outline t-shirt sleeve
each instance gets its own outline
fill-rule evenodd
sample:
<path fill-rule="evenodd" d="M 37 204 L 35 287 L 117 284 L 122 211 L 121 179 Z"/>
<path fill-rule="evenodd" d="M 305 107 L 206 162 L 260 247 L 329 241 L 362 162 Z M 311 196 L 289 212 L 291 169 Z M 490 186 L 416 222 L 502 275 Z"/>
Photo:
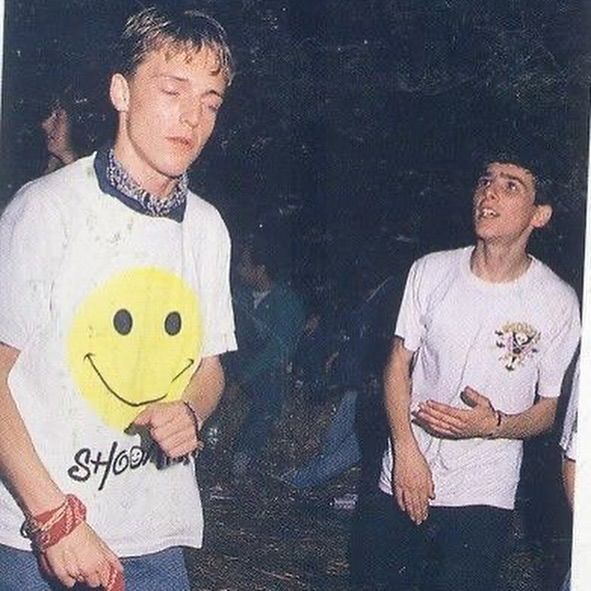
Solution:
<path fill-rule="evenodd" d="M 202 356 L 207 357 L 221 354 L 230 351 L 236 350 L 235 328 L 230 287 L 230 276 L 231 242 L 226 226 L 217 212 L 212 223 L 209 248 L 208 262 L 205 279 L 204 302 L 204 340 Z"/>
<path fill-rule="evenodd" d="M 539 367 L 538 396 L 549 398 L 558 397 L 561 391 L 563 379 L 569 365 L 573 360 L 580 337 L 581 327 L 578 300 L 573 290 L 570 290 L 556 296 L 559 306 L 558 310 L 549 306 L 549 311 L 554 317 L 550 334 L 546 335 L 547 346 L 544 351 Z"/>
<path fill-rule="evenodd" d="M 66 242 L 64 228 L 59 212 L 47 202 L 47 196 L 41 193 L 37 194 L 33 188 L 25 188 L 18 193 L 0 218 L 0 341 L 22 350 L 33 334 L 48 321 L 50 309 L 51 285 L 62 256 L 64 246 Z"/>
<path fill-rule="evenodd" d="M 566 457 L 572 460 L 576 460 L 577 417 L 577 413 L 579 393 L 579 361 L 578 359 L 573 378 L 571 393 L 564 420 L 562 433 L 560 441 L 560 445 L 563 450 Z"/>
<path fill-rule="evenodd" d="M 411 266 L 407 279 L 401 304 L 396 324 L 395 335 L 404 339 L 404 347 L 410 351 L 416 351 L 420 346 L 424 333 L 424 326 L 422 320 L 422 310 L 420 293 L 421 281 L 424 265 L 424 260 L 420 259 Z"/>

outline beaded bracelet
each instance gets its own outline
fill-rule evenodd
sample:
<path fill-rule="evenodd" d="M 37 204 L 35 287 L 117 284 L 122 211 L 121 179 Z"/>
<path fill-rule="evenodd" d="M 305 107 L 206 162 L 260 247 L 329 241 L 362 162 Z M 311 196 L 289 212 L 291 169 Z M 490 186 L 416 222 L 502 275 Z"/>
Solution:
<path fill-rule="evenodd" d="M 196 431 L 197 436 L 199 437 L 200 431 L 204 421 L 200 417 L 192 404 L 188 401 L 182 400 L 183 403 L 190 413 L 194 423 Z"/>

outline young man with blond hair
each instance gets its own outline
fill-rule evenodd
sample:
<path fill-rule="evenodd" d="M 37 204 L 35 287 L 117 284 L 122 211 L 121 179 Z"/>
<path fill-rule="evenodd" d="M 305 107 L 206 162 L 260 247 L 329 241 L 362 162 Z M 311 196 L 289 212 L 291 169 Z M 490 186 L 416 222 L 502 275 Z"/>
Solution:
<path fill-rule="evenodd" d="M 230 244 L 227 230 L 216 209 L 187 189 L 187 171 L 208 141 L 234 70 L 223 28 L 214 20 L 198 11 L 152 6 L 130 17 L 119 40 L 109 94 L 119 119 L 115 144 L 25 186 L 14 198 L 0 221 L 0 417 L 0 589 L 38 591 L 72 587 L 139 590 L 189 590 L 181 547 L 200 547 L 203 523 L 193 455 L 201 446 L 200 427 L 217 405 L 225 381 L 218 355 L 236 348 L 229 285 Z"/>

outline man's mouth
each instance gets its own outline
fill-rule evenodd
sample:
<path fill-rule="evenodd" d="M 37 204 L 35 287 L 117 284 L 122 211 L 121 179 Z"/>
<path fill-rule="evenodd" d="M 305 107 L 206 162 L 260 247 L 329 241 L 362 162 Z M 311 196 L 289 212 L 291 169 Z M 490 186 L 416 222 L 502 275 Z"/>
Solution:
<path fill-rule="evenodd" d="M 171 137 L 166 138 L 172 143 L 179 146 L 184 148 L 191 149 L 193 146 L 193 141 L 189 138 L 184 137 L 180 136 L 175 136 Z"/>
<path fill-rule="evenodd" d="M 477 215 L 478 219 L 490 219 L 494 218 L 499 217 L 499 214 L 494 210 L 490 208 L 482 207 L 477 210 Z"/>
<path fill-rule="evenodd" d="M 91 353 L 87 353 L 84 357 L 84 360 L 87 360 L 102 383 L 105 387 L 116 399 L 125 404 L 132 407 L 139 407 L 158 402 L 167 397 L 168 392 L 161 396 L 138 402 L 134 402 L 129 400 L 114 390 L 104 377 L 98 368 L 94 360 L 95 355 Z M 194 359 L 188 359 L 187 365 L 176 375 L 172 378 L 171 383 L 172 383 L 188 370 L 194 363 Z"/>

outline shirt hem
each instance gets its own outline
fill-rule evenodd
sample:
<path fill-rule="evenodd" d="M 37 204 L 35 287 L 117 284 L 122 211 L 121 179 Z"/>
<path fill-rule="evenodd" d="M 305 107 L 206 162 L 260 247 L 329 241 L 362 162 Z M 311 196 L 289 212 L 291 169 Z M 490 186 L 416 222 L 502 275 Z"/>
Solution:
<path fill-rule="evenodd" d="M 202 548 L 202 539 L 197 540 L 193 537 L 180 537 L 178 538 L 168 538 L 157 543 L 142 547 L 130 546 L 123 549 L 115 544 L 114 545 L 108 544 L 119 558 L 128 558 L 136 556 L 142 556 L 159 552 L 172 547 L 186 547 L 196 549 Z M 7 539 L 0 534 L 0 544 L 15 549 L 32 552 L 31 543 L 24 539 L 22 543 L 15 543 L 15 539 Z"/>

